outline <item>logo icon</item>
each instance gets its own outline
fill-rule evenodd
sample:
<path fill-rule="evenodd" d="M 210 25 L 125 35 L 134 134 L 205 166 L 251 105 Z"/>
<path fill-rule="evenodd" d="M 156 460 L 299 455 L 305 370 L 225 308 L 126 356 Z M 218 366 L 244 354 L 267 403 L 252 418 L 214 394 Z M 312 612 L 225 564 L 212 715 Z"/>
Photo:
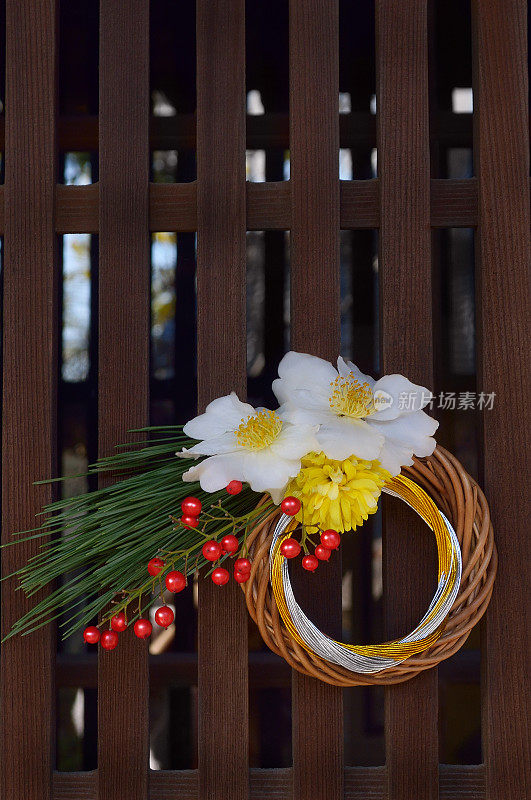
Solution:
<path fill-rule="evenodd" d="M 373 397 L 374 407 L 376 412 L 382 411 L 389 408 L 393 405 L 393 397 L 388 393 L 383 390 L 377 390 Z"/>

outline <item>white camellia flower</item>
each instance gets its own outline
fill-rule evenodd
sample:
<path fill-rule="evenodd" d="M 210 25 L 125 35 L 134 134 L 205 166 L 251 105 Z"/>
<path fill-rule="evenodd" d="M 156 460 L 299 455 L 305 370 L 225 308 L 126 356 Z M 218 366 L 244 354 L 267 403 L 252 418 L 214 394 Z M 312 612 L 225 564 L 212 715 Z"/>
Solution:
<path fill-rule="evenodd" d="M 183 480 L 189 482 L 198 481 L 204 491 L 211 493 L 224 488 L 233 480 L 247 482 L 255 492 L 269 491 L 275 503 L 281 502 L 287 482 L 299 473 L 301 466 L 301 457 L 319 447 L 315 437 L 316 425 L 291 423 L 277 412 L 264 409 L 257 409 L 240 401 L 235 392 L 210 402 L 204 413 L 189 421 L 183 428 L 185 435 L 201 441 L 192 447 L 176 454 L 181 457 L 192 458 L 209 456 L 183 474 Z"/>
<path fill-rule="evenodd" d="M 286 421 L 319 425 L 317 436 L 320 450 L 330 459 L 343 460 L 353 455 L 364 460 L 377 460 L 393 475 L 399 474 L 401 466 L 413 464 L 412 454 L 422 457 L 432 454 L 436 444 L 432 437 L 439 424 L 421 410 L 433 397 L 425 387 L 415 385 L 400 374 L 387 375 L 376 381 L 360 372 L 354 364 L 339 357 L 337 371 L 328 361 L 306 354 L 288 352 L 279 364 L 279 378 L 273 382 L 273 390 L 281 406 L 279 412 Z"/>

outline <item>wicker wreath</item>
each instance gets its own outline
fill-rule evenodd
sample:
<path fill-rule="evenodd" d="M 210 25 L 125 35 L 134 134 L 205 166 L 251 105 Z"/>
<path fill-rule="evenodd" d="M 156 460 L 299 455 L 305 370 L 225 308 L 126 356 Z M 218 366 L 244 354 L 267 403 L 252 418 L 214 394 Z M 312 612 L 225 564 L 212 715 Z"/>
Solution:
<path fill-rule="evenodd" d="M 483 492 L 454 456 L 438 445 L 432 456 L 415 462 L 413 466 L 403 471 L 426 491 L 451 522 L 458 537 L 462 555 L 462 574 L 459 591 L 448 616 L 442 636 L 429 648 L 392 667 L 371 675 L 356 673 L 328 661 L 313 653 L 309 653 L 294 639 L 281 618 L 270 583 L 269 550 L 280 511 L 275 511 L 250 533 L 247 544 L 253 561 L 250 579 L 242 586 L 250 615 L 257 624 L 264 642 L 272 651 L 281 656 L 297 671 L 336 686 L 349 686 L 374 684 L 385 685 L 403 682 L 432 667 L 457 652 L 467 639 L 473 627 L 483 616 L 490 600 L 497 567 L 497 555 L 488 505 Z"/>

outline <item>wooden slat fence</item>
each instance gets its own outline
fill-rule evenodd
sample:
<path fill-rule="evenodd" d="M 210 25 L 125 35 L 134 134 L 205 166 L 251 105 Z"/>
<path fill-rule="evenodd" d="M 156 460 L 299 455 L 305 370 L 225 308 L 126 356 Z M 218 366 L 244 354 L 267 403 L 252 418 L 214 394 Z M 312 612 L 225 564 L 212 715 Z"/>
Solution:
<path fill-rule="evenodd" d="M 501 564 L 483 638 L 483 765 L 439 765 L 437 672 L 386 690 L 386 766 L 344 768 L 342 692 L 296 674 L 293 678 L 293 767 L 275 770 L 249 769 L 247 621 L 241 594 L 234 585 L 220 594 L 208 580 L 200 584 L 198 664 L 177 660 L 181 675 L 199 682 L 198 771 L 150 771 L 148 760 L 148 658 L 146 649 L 129 635 L 115 653 L 99 657 L 98 769 L 93 772 L 54 772 L 54 634 L 50 627 L 25 640 L 11 639 L 2 649 L 1 797 L 7 800 L 128 800 L 296 798 L 300 800 L 523 800 L 528 788 L 527 722 L 523 620 L 528 508 L 525 465 L 517 445 L 528 428 L 524 358 L 529 343 L 522 330 L 530 319 L 525 281 L 529 247 L 525 0 L 474 1 L 474 147 L 477 178 L 444 181 L 430 177 L 428 49 L 428 4 L 419 0 L 376 0 L 378 179 L 339 182 L 338 149 L 353 142 L 373 144 L 374 118 L 361 114 L 338 119 L 338 0 L 290 0 L 290 114 L 251 118 L 245 130 L 245 0 L 197 0 L 197 125 L 190 115 L 155 121 L 149 137 L 149 3 L 100 1 L 100 115 L 86 123 L 57 119 L 57 3 L 53 0 L 6 0 L 7 65 L 5 131 L 0 131 L 6 160 L 5 185 L 0 188 L 0 232 L 3 236 L 3 355 L 2 536 L 31 526 L 35 514 L 51 496 L 49 487 L 32 488 L 32 481 L 55 472 L 57 359 L 57 233 L 87 232 L 99 235 L 99 451 L 107 454 L 130 428 L 149 421 L 149 231 L 197 231 L 198 391 L 200 408 L 220 393 L 246 390 L 245 295 L 246 230 L 291 231 L 291 346 L 333 360 L 339 348 L 339 229 L 378 228 L 382 370 L 404 372 L 417 382 L 433 382 L 431 230 L 448 227 L 477 227 L 476 268 L 478 320 L 477 348 L 481 389 L 496 393 L 495 409 L 484 415 L 483 473 L 494 521 Z M 402 513 L 386 509 L 385 553 L 388 632 L 409 625 L 426 601 L 424 537 L 414 529 L 404 543 Z M 149 149 L 178 141 L 197 148 L 197 181 L 187 184 L 149 185 Z M 245 146 L 290 147 L 291 180 L 257 185 L 245 183 Z M 57 148 L 99 149 L 99 183 L 82 187 L 57 185 Z M 320 587 L 321 623 L 332 626 L 341 614 L 339 580 Z M 5 632 L 28 605 L 9 580 L 2 589 L 2 625 Z M 448 121 L 435 119 L 448 143 L 472 136 L 466 120 Z M 3 553 L 5 575 L 38 548 L 35 541 Z M 407 570 L 418 576 L 409 586 L 400 577 Z M 94 685 L 90 664 L 85 677 Z"/>
<path fill-rule="evenodd" d="M 432 283 L 431 278 L 430 181 L 427 9 L 427 4 L 421 0 L 380 0 L 376 5 L 378 150 L 380 180 L 380 236 L 379 243 L 381 352 L 383 374 L 403 372 L 403 365 L 407 364 L 407 374 L 414 383 L 433 385 L 433 336 L 431 316 Z M 406 683 L 385 690 L 387 786 L 389 798 L 407 800 L 414 797 L 436 800 L 438 792 L 438 675 L 435 668 Z M 403 630 L 411 630 L 430 601 L 430 576 L 436 566 L 432 563 L 430 545 L 418 520 L 413 527 L 404 505 L 390 512 L 384 503 L 384 562 L 387 639 L 395 638 Z M 404 575 L 416 576 L 405 589 Z M 397 42 L 395 47 L 389 48 L 389 41 Z"/>
<path fill-rule="evenodd" d="M 197 2 L 197 195 L 198 399 L 201 410 L 211 400 L 232 390 L 244 397 L 246 389 L 245 276 L 246 269 L 245 146 L 245 0 L 234 0 L 228 13 L 223 3 Z M 220 800 L 228 796 L 243 800 L 248 797 L 248 687 L 246 614 L 237 585 L 231 580 L 221 615 L 217 587 L 208 579 L 199 584 L 198 643 L 199 737 L 198 746 L 199 782 L 197 796 L 203 800 Z"/>
<path fill-rule="evenodd" d="M 126 441 L 129 430 L 149 425 L 150 289 L 148 210 L 149 154 L 148 128 L 149 118 L 149 9 L 144 0 L 133 0 L 124 7 L 110 0 L 100 0 L 99 209 L 98 316 L 98 451 L 100 455 L 111 455 L 117 442 Z M 98 799 L 103 800 L 144 800 L 148 792 L 149 719 L 148 712 L 149 687 L 147 642 L 140 645 L 130 626 L 115 652 L 117 658 L 105 658 L 109 654 L 100 649 L 98 668 Z"/>
<path fill-rule="evenodd" d="M 338 35 L 338 0 L 312 0 L 306 3 L 290 3 L 290 93 L 291 275 L 291 348 L 329 359 L 337 358 L 340 334 L 339 238 L 340 222 L 339 192 Z M 341 797 L 343 793 L 343 698 L 341 689 L 316 682 L 296 672 L 292 678 L 293 797 L 299 800 L 310 797 Z M 309 584 L 298 569 L 294 577 L 299 586 L 297 592 L 314 621 L 340 637 L 341 603 L 341 563 L 337 558 L 334 567 L 328 571 L 329 581 L 316 574 L 318 581 Z"/>
<path fill-rule="evenodd" d="M 529 411 L 517 398 L 527 396 L 526 364 L 530 338 L 529 247 L 530 243 L 527 44 L 525 3 L 493 1 L 485 8 L 478 1 L 473 3 L 473 24 L 475 51 L 474 89 L 476 93 L 475 136 L 476 173 L 478 177 L 477 302 L 479 329 L 479 383 L 483 390 L 497 393 L 496 413 L 483 415 L 483 463 L 485 490 L 491 502 L 493 524 L 496 531 L 500 564 L 495 594 L 484 627 L 482 706 L 487 799 L 524 796 L 531 788 L 529 740 L 526 735 L 529 718 L 529 695 L 521 682 L 527 668 L 528 653 L 525 609 L 528 604 L 526 569 L 529 552 L 526 522 L 529 518 L 529 438 Z M 520 448 L 509 443 L 519 427 L 525 432 Z M 507 641 L 521 643 L 514 647 Z"/>
<path fill-rule="evenodd" d="M 57 179 L 55 74 L 57 51 L 55 0 L 34 4 L 32 0 L 12 1 L 6 7 L 6 149 L 5 194 L 8 211 L 4 235 L 3 324 L 2 538 L 9 539 L 12 532 L 32 528 L 38 508 L 52 499 L 51 487 L 32 488 L 33 481 L 56 472 L 57 327 L 58 269 L 55 224 L 54 188 Z M 30 658 L 26 639 L 11 639 L 1 650 L 1 756 L 0 793 L 5 800 L 18 800 L 24 796 L 51 800 L 54 741 L 54 636 L 51 627 L 38 632 L 32 642 Z M 16 593 L 13 579 L 2 590 L 2 631 L 6 631 L 31 604 Z M 35 539 L 16 549 L 8 548 L 2 556 L 2 574 L 10 574 L 21 560 L 36 554 L 39 544 Z"/>

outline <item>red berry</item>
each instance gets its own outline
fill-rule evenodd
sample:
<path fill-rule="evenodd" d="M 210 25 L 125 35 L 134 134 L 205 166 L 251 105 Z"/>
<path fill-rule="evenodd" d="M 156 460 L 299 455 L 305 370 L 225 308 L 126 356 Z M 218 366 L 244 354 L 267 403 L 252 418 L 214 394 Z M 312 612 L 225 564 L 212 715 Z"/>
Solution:
<path fill-rule="evenodd" d="M 159 558 L 153 558 L 148 562 L 147 569 L 149 574 L 154 577 L 164 568 L 164 562 Z"/>
<path fill-rule="evenodd" d="M 100 639 L 100 632 L 96 626 L 89 626 L 84 630 L 83 635 L 85 642 L 92 644 L 96 644 Z"/>
<path fill-rule="evenodd" d="M 118 641 L 118 635 L 115 631 L 109 630 L 105 630 L 101 635 L 100 643 L 102 648 L 106 650 L 112 650 L 117 647 Z"/>
<path fill-rule="evenodd" d="M 216 585 L 221 586 L 225 585 L 229 580 L 230 576 L 228 571 L 225 568 L 219 567 L 212 572 L 211 576 L 212 580 Z"/>
<path fill-rule="evenodd" d="M 230 555 L 234 554 L 238 550 L 239 542 L 236 536 L 232 534 L 230 534 L 223 537 L 221 541 L 221 546 L 224 552 Z"/>
<path fill-rule="evenodd" d="M 242 583 L 246 582 L 250 577 L 250 572 L 241 572 L 237 570 L 234 570 L 234 578 L 236 582 L 241 584 Z"/>
<path fill-rule="evenodd" d="M 302 560 L 302 565 L 305 570 L 312 572 L 316 570 L 318 566 L 318 559 L 313 555 L 305 555 Z"/>
<path fill-rule="evenodd" d="M 321 544 L 316 546 L 315 551 L 315 555 L 319 560 L 324 561 L 328 561 L 331 555 L 331 550 L 327 548 Z"/>
<path fill-rule="evenodd" d="M 118 632 L 122 632 L 126 630 L 127 626 L 127 621 L 126 616 L 124 612 L 120 612 L 111 618 L 111 627 L 113 631 Z"/>
<path fill-rule="evenodd" d="M 202 507 L 201 501 L 198 498 L 189 496 L 184 499 L 181 504 L 181 508 L 183 515 L 188 516 L 197 516 L 200 514 Z"/>
<path fill-rule="evenodd" d="M 148 639 L 152 632 L 152 626 L 149 620 L 144 618 L 140 618 L 135 622 L 134 627 L 134 632 L 137 637 L 141 639 Z"/>
<path fill-rule="evenodd" d="M 282 555 L 289 559 L 297 557 L 300 553 L 301 549 L 300 545 L 298 541 L 292 538 L 288 538 L 281 544 L 280 551 Z"/>
<path fill-rule="evenodd" d="M 301 503 L 299 499 L 292 496 L 288 496 L 282 501 L 281 506 L 282 512 L 290 516 L 296 515 L 299 511 L 301 507 Z"/>
<path fill-rule="evenodd" d="M 340 546 L 341 538 L 337 531 L 330 529 L 323 531 L 320 537 L 321 543 L 325 548 L 330 549 L 336 549 Z"/>
<path fill-rule="evenodd" d="M 172 609 L 168 606 L 164 606 L 157 609 L 155 613 L 155 621 L 160 627 L 167 628 L 173 623 L 174 619 L 174 613 Z"/>
<path fill-rule="evenodd" d="M 214 540 L 210 540 L 203 545 L 202 552 L 205 559 L 212 562 L 218 560 L 222 553 L 222 549 L 220 544 Z"/>
<path fill-rule="evenodd" d="M 234 566 L 235 571 L 240 572 L 244 574 L 249 574 L 251 570 L 251 565 L 252 567 L 251 561 L 247 558 L 240 558 L 235 561 Z"/>
<path fill-rule="evenodd" d="M 190 516 L 184 515 L 179 519 L 182 525 L 187 528 L 197 528 L 199 523 L 198 517 L 194 516 Z"/>
<path fill-rule="evenodd" d="M 239 494 L 242 490 L 243 486 L 241 481 L 233 480 L 229 482 L 225 490 L 231 495 L 235 495 Z"/>
<path fill-rule="evenodd" d="M 165 581 L 165 584 L 168 590 L 174 593 L 177 593 L 183 590 L 186 586 L 186 579 L 183 573 L 179 571 L 172 571 L 167 574 Z"/>

